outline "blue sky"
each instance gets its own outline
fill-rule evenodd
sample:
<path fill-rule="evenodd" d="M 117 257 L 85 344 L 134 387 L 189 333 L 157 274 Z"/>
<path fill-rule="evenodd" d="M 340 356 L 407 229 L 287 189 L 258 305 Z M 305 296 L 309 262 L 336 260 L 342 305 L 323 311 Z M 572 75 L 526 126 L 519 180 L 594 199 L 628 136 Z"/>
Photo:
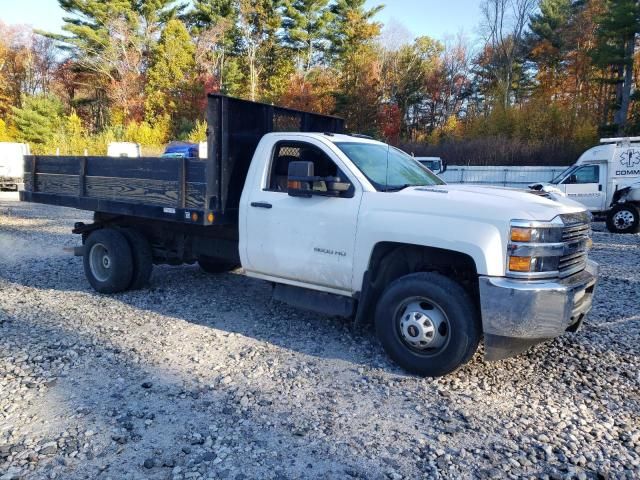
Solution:
<path fill-rule="evenodd" d="M 367 6 L 385 4 L 385 9 L 379 14 L 378 19 L 386 24 L 391 20 L 402 25 L 408 29 L 413 36 L 422 35 L 428 35 L 442 40 L 447 35 L 454 35 L 462 31 L 472 40 L 476 35 L 477 25 L 479 21 L 479 0 L 452 0 L 448 2 L 441 0 L 367 0 Z M 36 28 L 56 32 L 60 31 L 64 12 L 59 8 L 57 0 L 0 0 L 0 20 L 6 23 L 15 24 L 29 24 Z"/>

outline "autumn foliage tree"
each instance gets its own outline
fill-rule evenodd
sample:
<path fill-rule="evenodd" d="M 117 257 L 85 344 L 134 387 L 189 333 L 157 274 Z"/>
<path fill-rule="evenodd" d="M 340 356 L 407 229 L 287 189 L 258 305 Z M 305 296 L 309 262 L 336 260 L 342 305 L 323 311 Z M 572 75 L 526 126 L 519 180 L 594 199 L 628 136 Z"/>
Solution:
<path fill-rule="evenodd" d="M 637 79 L 640 57 L 635 48 L 640 21 L 638 2 L 631 0 L 482 0 L 479 5 L 480 40 L 472 44 L 465 36 L 437 38 L 425 34 L 414 39 L 407 29 L 393 22 L 384 27 L 376 18 L 383 7 L 364 0 L 194 0 L 185 3 L 170 0 L 57 0 L 65 13 L 63 34 L 49 34 L 0 23 L 0 139 L 28 141 L 36 152 L 73 151 L 103 153 L 109 141 L 136 141 L 157 154 L 168 139 L 202 139 L 206 93 L 214 92 L 345 117 L 348 131 L 366 133 L 396 143 L 411 142 L 410 150 L 439 149 L 477 162 L 477 152 L 497 163 L 490 146 L 510 161 L 516 161 L 519 154 L 529 162 L 557 156 L 571 162 L 574 152 L 595 142 L 599 134 L 640 134 L 640 98 Z"/>

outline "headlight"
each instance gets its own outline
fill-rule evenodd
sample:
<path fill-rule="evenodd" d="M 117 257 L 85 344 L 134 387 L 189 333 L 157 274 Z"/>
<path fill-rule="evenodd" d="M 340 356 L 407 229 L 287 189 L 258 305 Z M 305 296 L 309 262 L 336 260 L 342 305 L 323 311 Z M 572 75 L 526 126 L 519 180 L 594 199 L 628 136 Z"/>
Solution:
<path fill-rule="evenodd" d="M 560 257 L 565 253 L 565 245 L 562 241 L 563 222 L 542 222 L 512 221 L 507 256 L 507 275 L 522 278 L 550 278 L 558 275 Z"/>
<path fill-rule="evenodd" d="M 529 256 L 525 257 L 509 256 L 509 269 L 511 272 L 530 273 L 555 272 L 558 270 L 559 261 L 559 257 L 556 256 L 552 257 L 531 257 Z"/>
<path fill-rule="evenodd" d="M 512 242 L 543 243 L 547 243 L 562 242 L 562 225 L 558 227 L 524 227 L 512 226 L 510 238 Z"/>

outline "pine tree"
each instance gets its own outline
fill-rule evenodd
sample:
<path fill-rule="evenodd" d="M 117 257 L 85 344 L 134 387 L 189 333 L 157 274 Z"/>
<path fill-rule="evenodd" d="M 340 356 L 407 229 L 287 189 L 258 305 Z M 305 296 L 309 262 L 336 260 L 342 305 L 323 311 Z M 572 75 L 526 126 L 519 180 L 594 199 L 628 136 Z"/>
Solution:
<path fill-rule="evenodd" d="M 380 33 L 382 25 L 372 20 L 384 7 L 380 5 L 368 9 L 364 7 L 366 0 L 336 0 L 330 9 L 332 15 L 329 37 L 331 41 L 331 52 L 334 60 L 339 62 L 346 56 L 364 46 L 370 46 L 373 41 Z"/>
<path fill-rule="evenodd" d="M 330 27 L 331 49 L 333 63 L 340 73 L 339 90 L 336 95 L 336 110 L 345 117 L 348 129 L 371 134 L 377 131 L 376 125 L 381 94 L 381 64 L 375 42 L 381 31 L 381 24 L 372 19 L 382 9 L 382 5 L 366 10 L 364 0 L 338 0 L 330 7 L 333 17 Z"/>
<path fill-rule="evenodd" d="M 559 81 L 558 77 L 562 72 L 562 64 L 569 46 L 570 37 L 567 32 L 572 12 L 572 0 L 542 0 L 539 6 L 540 12 L 531 17 L 529 25 L 530 33 L 527 38 L 529 46 L 529 56 L 536 66 L 538 79 L 544 89 L 553 90 Z"/>
<path fill-rule="evenodd" d="M 106 119 L 108 107 L 113 107 L 124 120 L 140 116 L 143 104 L 144 71 L 149 64 L 151 53 L 161 27 L 170 18 L 176 15 L 185 7 L 181 4 L 175 4 L 174 0 L 58 0 L 61 8 L 69 15 L 64 18 L 63 34 L 44 34 L 57 41 L 62 50 L 68 52 L 77 71 L 82 71 L 87 76 L 92 76 L 93 98 L 86 99 L 102 111 L 96 116 Z"/>
<path fill-rule="evenodd" d="M 319 60 L 321 56 L 327 48 L 328 44 L 329 25 L 332 15 L 328 7 L 329 0 L 286 0 L 283 23 L 285 44 L 297 52 L 302 70 L 307 73 Z"/>
<path fill-rule="evenodd" d="M 625 130 L 631 98 L 631 91 L 633 83 L 633 65 L 635 53 L 636 36 L 640 30 L 640 6 L 636 0 L 607 0 L 606 5 L 606 13 L 600 17 L 597 33 L 597 44 L 592 54 L 595 65 L 601 68 L 610 68 L 611 75 L 602 81 L 615 85 L 615 99 L 613 103 L 613 124 L 605 127 L 605 133 L 612 133 L 623 134 Z"/>
<path fill-rule="evenodd" d="M 285 56 L 286 52 L 280 49 L 278 33 L 282 23 L 281 8 L 281 0 L 239 0 L 239 28 L 241 43 L 242 59 L 247 69 L 248 75 L 246 75 L 248 95 L 251 100 L 257 100 L 266 86 L 271 81 L 271 77 L 281 70 L 274 65 L 273 59 L 279 56 Z M 280 63 L 286 59 L 280 58 Z"/>

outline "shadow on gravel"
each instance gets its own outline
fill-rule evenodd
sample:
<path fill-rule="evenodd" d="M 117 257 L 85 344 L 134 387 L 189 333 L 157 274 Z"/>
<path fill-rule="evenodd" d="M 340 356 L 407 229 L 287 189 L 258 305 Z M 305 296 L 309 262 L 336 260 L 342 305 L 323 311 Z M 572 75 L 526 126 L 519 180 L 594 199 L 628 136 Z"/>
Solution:
<path fill-rule="evenodd" d="M 48 312 L 45 322 L 36 318 L 3 315 L 0 310 L 0 326 L 11 342 L 2 342 L 1 359 L 36 351 L 50 361 L 70 367 L 47 390 L 46 399 L 31 401 L 40 424 L 34 428 L 47 433 L 40 443 L 65 439 L 56 454 L 45 459 L 39 467 L 46 472 L 56 467 L 58 478 L 167 478 L 175 466 L 228 478 L 230 464 L 246 478 L 342 478 L 346 475 L 369 479 L 382 468 L 377 462 L 341 451 L 340 460 L 336 460 L 337 445 L 319 438 L 306 423 L 313 421 L 300 410 L 295 424 L 290 421 L 289 405 L 279 402 L 278 391 L 260 391 L 251 383 L 252 400 L 249 406 L 242 400 L 249 386 L 224 382 L 223 375 L 213 371 L 203 379 L 180 370 L 166 371 L 149 360 L 145 362 L 125 340 L 64 328 L 67 319 Z M 250 452 L 259 452 L 259 460 L 250 460 Z M 75 449 L 81 452 L 74 458 L 68 457 Z M 33 383 L 45 380 L 32 374 Z M 20 425 L 6 425 L 20 432 Z M 222 453 L 225 463 L 215 461 Z M 148 459 L 152 460 L 151 467 L 142 464 Z M 0 458 L 0 471 L 7 467 Z M 79 434 L 67 435 L 75 429 Z"/>
<path fill-rule="evenodd" d="M 81 258 L 65 254 L 49 256 L 48 248 L 42 252 L 33 251 L 39 258 L 23 255 L 6 268 L 0 269 L 0 280 L 36 289 L 84 293 L 94 302 L 104 298 L 138 309 L 200 325 L 265 341 L 282 348 L 317 357 L 339 359 L 349 363 L 382 367 L 402 375 L 402 371 L 388 362 L 372 332 L 364 329 L 354 331 L 351 320 L 335 317 L 329 317 L 293 308 L 271 299 L 271 284 L 235 273 L 219 274 L 205 274 L 196 266 L 155 266 L 150 288 L 113 295 L 101 295 L 92 290 L 85 278 Z"/>

